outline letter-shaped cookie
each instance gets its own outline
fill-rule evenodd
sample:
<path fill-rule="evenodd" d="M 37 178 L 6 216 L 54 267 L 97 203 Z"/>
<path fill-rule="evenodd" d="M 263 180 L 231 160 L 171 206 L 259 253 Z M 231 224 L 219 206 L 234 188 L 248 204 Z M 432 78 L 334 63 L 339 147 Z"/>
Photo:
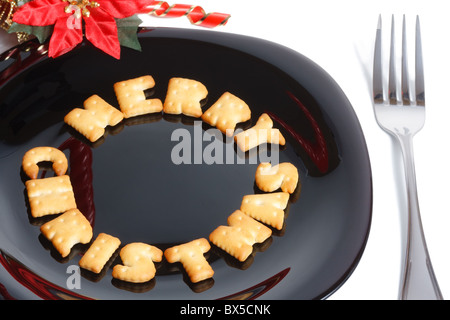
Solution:
<path fill-rule="evenodd" d="M 198 81 L 190 79 L 178 78 L 171 78 L 168 85 L 168 89 L 164 105 L 163 111 L 168 114 L 182 114 L 198 118 L 202 115 L 201 100 L 205 99 L 208 93 L 206 87 Z"/>
<path fill-rule="evenodd" d="M 204 238 L 200 238 L 187 243 L 186 243 L 169 248 L 165 250 L 164 255 L 169 263 L 181 262 L 189 277 L 193 284 L 212 277 L 214 272 L 204 256 L 204 255 L 210 248 L 209 242 Z"/>
<path fill-rule="evenodd" d="M 60 150 L 56 148 L 50 147 L 36 147 L 27 151 L 24 156 L 22 162 L 22 166 L 25 173 L 32 179 L 37 179 L 39 169 L 38 162 L 48 161 L 52 162 L 52 167 L 56 175 L 60 176 L 65 174 L 68 168 L 68 162 L 66 157 L 64 153 Z"/>
<path fill-rule="evenodd" d="M 153 261 L 158 262 L 162 261 L 163 252 L 158 248 L 144 243 L 137 242 L 128 244 L 121 249 L 120 253 L 120 257 L 124 265 L 115 265 L 113 269 L 112 276 L 117 279 L 124 281 L 135 283 L 141 283 L 149 281 L 154 278 L 156 271 Z"/>
<path fill-rule="evenodd" d="M 48 222 L 41 226 L 40 231 L 47 239 L 51 241 L 53 245 L 63 258 L 68 256 L 73 246 L 79 243 L 85 244 L 91 241 L 93 234 L 92 227 L 89 222 L 78 209 L 72 209 L 67 211 L 58 217 Z"/>
<path fill-rule="evenodd" d="M 94 273 L 99 273 L 112 256 L 119 246 L 121 242 L 118 238 L 112 236 L 104 233 L 100 233 L 80 260 L 79 262 L 79 266 Z"/>
<path fill-rule="evenodd" d="M 61 213 L 77 207 L 72 187 L 69 176 L 65 175 L 48 178 L 29 180 L 25 182 L 30 207 L 31 215 L 35 218 L 48 215 Z"/>
<path fill-rule="evenodd" d="M 271 118 L 264 112 L 259 118 L 256 124 L 252 127 L 238 134 L 234 137 L 237 144 L 242 151 L 245 152 L 259 145 L 266 143 L 270 143 L 274 144 L 285 145 L 285 139 L 279 130 L 280 129 L 273 129 L 273 122 Z"/>
<path fill-rule="evenodd" d="M 297 168 L 293 164 L 286 162 L 273 166 L 269 163 L 261 163 L 258 167 L 256 171 L 255 178 L 255 182 L 259 189 L 265 192 L 272 192 L 281 188 L 282 191 L 292 194 L 295 190 L 297 186 L 299 177 Z"/>
<path fill-rule="evenodd" d="M 145 90 L 155 87 L 155 80 L 149 75 L 118 82 L 114 84 L 114 90 L 121 110 L 125 117 L 126 118 L 162 111 L 163 107 L 160 99 L 146 99 Z"/>
<path fill-rule="evenodd" d="M 228 92 L 226 92 L 201 116 L 202 120 L 210 125 L 215 127 L 228 136 L 232 136 L 236 127 L 237 123 L 248 121 L 251 117 L 251 110 L 245 102 L 239 98 Z"/>
<path fill-rule="evenodd" d="M 209 236 L 210 241 L 223 250 L 240 261 L 243 262 L 249 257 L 253 250 L 253 245 L 256 243 L 261 243 L 271 236 L 272 232 L 271 229 L 245 214 L 239 210 L 237 210 L 228 217 L 228 226 L 219 226 Z"/>
<path fill-rule="evenodd" d="M 251 217 L 261 222 L 271 226 L 278 230 L 282 229 L 284 222 L 284 210 L 287 206 L 290 194 L 283 192 L 276 192 L 278 193 L 257 194 L 244 196 L 242 201 L 240 210 Z"/>
<path fill-rule="evenodd" d="M 104 135 L 106 126 L 114 126 L 123 120 L 123 114 L 118 110 L 109 104 L 96 94 L 84 101 L 84 109 L 79 108 L 75 108 L 66 115 L 64 119 L 65 122 L 87 138 L 89 141 L 94 142 Z"/>

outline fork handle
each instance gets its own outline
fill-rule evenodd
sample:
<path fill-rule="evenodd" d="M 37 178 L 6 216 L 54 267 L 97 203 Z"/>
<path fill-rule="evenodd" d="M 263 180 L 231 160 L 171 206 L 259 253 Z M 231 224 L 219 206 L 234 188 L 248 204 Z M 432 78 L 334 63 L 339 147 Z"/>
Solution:
<path fill-rule="evenodd" d="M 407 192 L 408 210 L 408 221 L 405 263 L 402 277 L 400 298 L 403 300 L 442 300 L 443 298 L 433 270 L 427 247 L 422 225 L 420 214 L 417 191 L 413 152 L 412 134 L 398 135 L 399 140 L 402 151 L 404 163 Z"/>

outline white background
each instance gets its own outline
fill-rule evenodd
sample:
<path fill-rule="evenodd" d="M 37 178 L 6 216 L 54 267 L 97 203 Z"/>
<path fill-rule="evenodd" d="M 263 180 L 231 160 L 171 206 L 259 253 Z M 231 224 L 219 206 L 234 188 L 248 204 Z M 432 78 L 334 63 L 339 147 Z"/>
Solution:
<path fill-rule="evenodd" d="M 427 107 L 427 115 L 425 127 L 415 138 L 414 142 L 417 179 L 422 218 L 432 262 L 444 298 L 450 297 L 450 172 L 448 168 L 450 156 L 449 139 L 450 102 L 448 98 L 450 66 L 450 14 L 448 0 L 338 0 L 276 0 L 194 0 L 190 1 L 168 1 L 169 4 L 186 3 L 202 6 L 206 12 L 230 13 L 231 17 L 227 25 L 213 29 L 218 32 L 237 33 L 267 39 L 294 49 L 314 61 L 329 73 L 341 87 L 353 106 L 365 135 L 372 167 L 374 193 L 373 216 L 372 225 L 367 245 L 360 262 L 350 278 L 328 299 L 333 300 L 362 300 L 397 299 L 404 247 L 405 195 L 401 156 L 398 148 L 390 136 L 380 129 L 375 120 L 371 99 L 371 81 L 375 33 L 379 15 L 383 18 L 384 33 L 388 36 L 392 13 L 399 24 L 405 13 L 408 26 L 413 27 L 416 15 L 420 15 L 422 31 Z M 167 19 L 144 16 L 145 25 L 187 28 L 200 28 L 190 24 L 187 18 Z M 0 52 L 14 42 L 14 38 L 0 31 Z"/>

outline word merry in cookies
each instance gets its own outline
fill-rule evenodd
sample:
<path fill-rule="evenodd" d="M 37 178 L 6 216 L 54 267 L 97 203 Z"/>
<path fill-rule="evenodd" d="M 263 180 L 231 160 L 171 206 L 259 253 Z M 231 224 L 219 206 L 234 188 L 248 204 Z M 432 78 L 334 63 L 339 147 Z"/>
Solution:
<path fill-rule="evenodd" d="M 268 144 L 275 145 L 285 145 L 285 139 L 278 129 L 274 128 L 272 119 L 265 113 L 260 116 L 254 126 L 235 135 L 236 126 L 241 123 L 245 123 L 251 119 L 251 111 L 246 102 L 229 92 L 225 92 L 203 113 L 202 102 L 208 97 L 208 90 L 201 82 L 192 79 L 178 78 L 170 78 L 164 103 L 158 98 L 147 98 L 146 92 L 156 84 L 152 76 L 147 75 L 136 78 L 117 82 L 113 86 L 119 106 L 119 110 L 99 96 L 94 94 L 84 101 L 83 108 L 74 108 L 63 118 L 66 123 L 84 136 L 91 142 L 96 142 L 104 135 L 106 127 L 117 125 L 125 119 L 149 114 L 160 113 L 175 115 L 183 115 L 195 118 L 200 118 L 206 124 L 215 128 L 228 137 L 233 137 L 239 149 L 244 153 L 260 145 Z"/>

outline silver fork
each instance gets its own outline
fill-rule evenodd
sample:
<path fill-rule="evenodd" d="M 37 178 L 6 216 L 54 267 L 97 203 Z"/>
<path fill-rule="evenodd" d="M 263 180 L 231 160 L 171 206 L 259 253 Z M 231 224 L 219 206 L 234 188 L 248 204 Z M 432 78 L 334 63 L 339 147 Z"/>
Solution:
<path fill-rule="evenodd" d="M 416 17 L 415 77 L 411 80 L 408 69 L 406 39 L 406 28 L 405 17 L 403 15 L 401 79 L 397 81 L 395 60 L 394 16 L 392 16 L 389 73 L 388 85 L 384 85 L 381 43 L 382 43 L 381 15 L 380 15 L 377 28 L 375 48 L 373 78 L 373 100 L 375 116 L 380 127 L 397 139 L 402 150 L 407 190 L 408 212 L 408 222 L 406 250 L 404 268 L 400 288 L 400 299 L 434 299 L 439 300 L 443 299 L 432 266 L 426 243 L 421 220 L 417 192 L 413 152 L 413 136 L 422 129 L 425 121 L 425 97 L 422 53 L 419 16 Z M 410 86 L 411 82 L 415 82 L 414 86 Z"/>

